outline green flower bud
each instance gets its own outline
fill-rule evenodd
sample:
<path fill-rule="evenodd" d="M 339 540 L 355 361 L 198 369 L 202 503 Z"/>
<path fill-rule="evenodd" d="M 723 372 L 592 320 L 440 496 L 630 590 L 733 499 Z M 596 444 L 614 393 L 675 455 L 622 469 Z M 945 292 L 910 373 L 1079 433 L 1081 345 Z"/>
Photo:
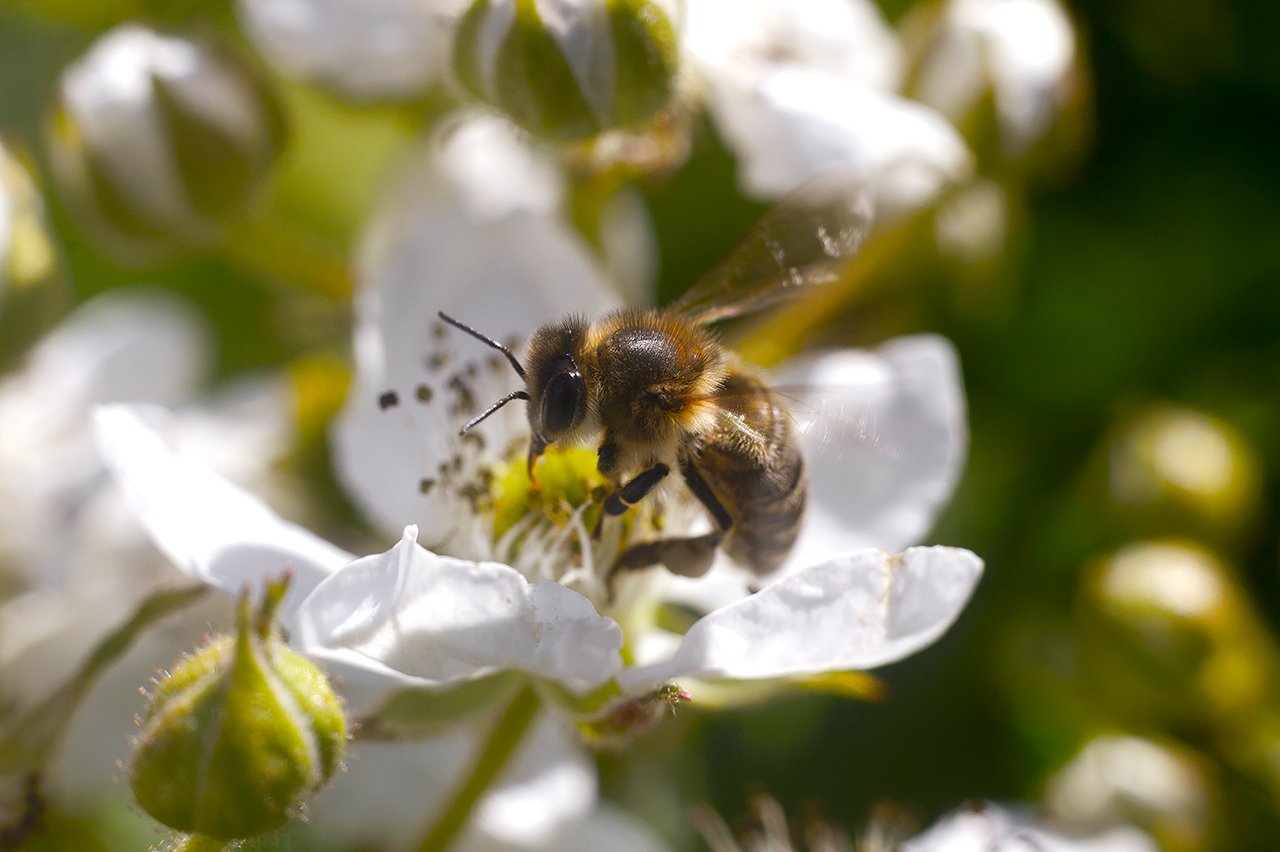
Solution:
<path fill-rule="evenodd" d="M 669 104 L 677 81 L 678 47 L 672 11 L 666 0 L 474 0 L 461 20 L 456 34 L 454 61 L 459 79 L 475 96 L 505 112 L 517 125 L 539 136 L 562 141 L 587 137 L 608 129 L 638 126 Z"/>
<path fill-rule="evenodd" d="M 0 144 L 0 368 L 29 346 L 65 311 L 69 293 L 59 275 L 56 251 L 46 228 L 42 201 L 27 171 L 19 160 Z"/>
<path fill-rule="evenodd" d="M 255 73 L 243 62 L 210 42 L 163 35 L 128 23 L 103 35 L 82 58 L 64 70 L 46 136 L 56 177 L 68 199 L 92 234 L 131 260 L 152 259 L 165 244 L 202 245 L 216 240 L 221 224 L 243 212 L 276 161 L 281 148 L 283 127 L 278 105 Z"/>
<path fill-rule="evenodd" d="M 252 616 L 247 592 L 240 600 L 236 635 L 219 637 L 182 662 L 158 684 L 143 718 L 131 770 L 132 789 L 140 805 L 155 819 L 178 830 L 216 838 L 243 838 L 278 828 L 331 776 L 341 761 L 348 733 L 342 706 L 322 672 L 312 662 L 287 648 L 271 620 L 288 583 L 270 584 L 258 613 Z"/>
<path fill-rule="evenodd" d="M 1145 412 L 1122 428 L 1109 442 L 1106 461 L 1107 490 L 1119 516 L 1129 529 L 1145 535 L 1195 535 L 1216 543 L 1234 545 L 1258 517 L 1261 501 L 1261 467 L 1254 451 L 1242 437 L 1226 423 L 1196 411 L 1171 407 L 1161 407 Z"/>
<path fill-rule="evenodd" d="M 1141 722 L 1154 719 L 1177 724 L 1229 716 L 1262 700 L 1275 681 L 1274 654 L 1230 571 L 1211 554 L 1194 545 L 1177 542 L 1145 542 L 1128 546 L 1087 568 L 1082 589 L 1081 637 L 1090 675 L 1103 689 L 1103 694 L 1128 715 L 1136 714 Z"/>

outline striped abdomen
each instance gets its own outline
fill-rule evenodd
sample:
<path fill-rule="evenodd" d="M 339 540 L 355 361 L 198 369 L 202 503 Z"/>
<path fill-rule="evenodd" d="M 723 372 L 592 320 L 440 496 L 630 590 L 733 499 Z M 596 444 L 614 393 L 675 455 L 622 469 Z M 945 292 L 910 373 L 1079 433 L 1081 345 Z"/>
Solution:
<path fill-rule="evenodd" d="M 760 576 L 777 568 L 789 553 L 799 532 L 806 499 L 806 481 L 803 458 L 793 436 L 789 414 L 756 376 L 735 370 L 729 374 L 716 398 L 721 414 L 714 429 L 702 437 L 688 452 L 685 474 L 691 488 L 697 492 L 699 477 L 723 509 L 723 516 L 713 510 L 718 526 L 730 529 L 723 547 L 733 559 Z"/>

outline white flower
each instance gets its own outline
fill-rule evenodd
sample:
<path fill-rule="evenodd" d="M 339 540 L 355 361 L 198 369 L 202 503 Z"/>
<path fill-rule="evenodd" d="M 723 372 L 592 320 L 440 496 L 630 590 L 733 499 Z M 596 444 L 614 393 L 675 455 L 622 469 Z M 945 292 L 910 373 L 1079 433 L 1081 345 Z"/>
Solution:
<path fill-rule="evenodd" d="M 1131 827 L 1116 828 L 1104 833 L 1083 837 L 1070 837 L 1040 825 L 1025 812 L 985 803 L 978 807 L 959 811 L 945 817 L 927 831 L 903 844 L 901 852 L 969 852 L 974 849 L 989 852 L 1155 852 L 1159 848 L 1150 837 Z"/>
<path fill-rule="evenodd" d="M 512 668 L 555 681 L 598 683 L 618 668 L 618 625 L 591 612 L 589 603 L 555 583 L 531 586 L 506 565 L 480 565 L 438 557 L 415 544 L 413 527 L 389 553 L 357 559 L 272 513 L 262 502 L 212 473 L 197 460 L 177 453 L 153 424 L 166 422 L 161 412 L 124 406 L 100 408 L 96 421 L 103 453 L 119 477 L 137 514 L 180 569 L 231 594 L 248 582 L 289 568 L 295 576 L 279 616 L 295 647 L 321 661 L 342 688 L 351 712 L 370 711 L 392 690 L 408 685 L 437 685 L 467 680 L 499 668 Z M 312 820 L 356 841 L 374 839 L 401 846 L 424 827 L 423 811 L 443 797 L 467 754 L 475 749 L 475 728 L 462 725 L 447 734 L 418 743 L 355 743 L 349 769 L 312 804 Z M 535 737 L 536 755 L 516 763 L 514 785 L 505 784 L 481 801 L 476 823 L 489 839 L 508 840 L 524 833 L 526 841 L 545 838 L 550 849 L 600 821 L 613 826 L 617 818 L 595 810 L 594 776 L 585 761 L 563 746 L 538 747 L 539 740 L 563 736 L 551 726 Z M 639 829 L 622 822 L 636 849 L 658 848 Z M 418 602 L 410 623 L 394 604 Z M 526 812 L 531 803 L 539 814 L 532 836 Z M 421 644 L 400 642 L 399 627 L 413 634 Z"/>
<path fill-rule="evenodd" d="M 657 570 L 620 582 L 612 606 L 602 573 L 622 545 L 620 525 L 592 544 L 579 510 L 557 525 L 518 515 L 501 535 L 485 483 L 523 454 L 528 437 L 522 410 L 510 405 L 462 441 L 456 430 L 484 404 L 508 392 L 516 377 L 496 354 L 446 336 L 433 313 L 445 309 L 502 339 L 524 337 L 536 324 L 576 310 L 594 315 L 615 301 L 583 245 L 556 217 L 521 202 L 504 215 L 477 215 L 463 185 L 402 194 L 376 229 L 364 267 L 356 341 L 357 374 L 348 404 L 335 429 L 335 467 L 359 504 L 387 531 L 405 529 L 400 543 L 386 553 L 354 559 L 273 515 L 263 505 L 199 468 L 182 462 L 130 410 L 110 409 L 98 418 L 105 453 L 157 541 L 191 574 L 227 590 L 290 563 L 299 575 L 282 611 L 299 648 L 346 670 L 349 683 L 370 685 L 369 701 L 396 684 L 443 685 L 512 669 L 582 692 L 615 679 L 634 691 L 678 677 L 768 678 L 879 665 L 907 656 L 935 639 L 959 613 L 980 573 L 982 563 L 968 552 L 934 547 L 888 555 L 922 536 L 956 481 L 964 452 L 964 409 L 953 352 L 936 337 L 898 341 L 877 354 L 841 352 L 794 366 L 796 381 L 832 384 L 855 399 L 826 421 L 818 410 L 803 441 L 813 450 L 829 435 L 841 446 L 812 469 L 811 510 L 793 559 L 774 582 L 748 598 L 745 575 L 724 563 L 701 581 L 678 581 Z M 683 638 L 655 630 L 639 615 L 667 596 L 714 609 Z M 622 673 L 622 630 L 641 664 Z M 867 434 L 847 444 L 851 426 Z M 672 524 L 682 511 L 671 504 Z"/>
<path fill-rule="evenodd" d="M 396 98 L 416 95 L 445 76 L 451 58 L 453 27 L 467 0 L 239 0 L 237 5 L 242 23 L 263 52 L 288 73 L 315 80 L 357 97 Z"/>
<path fill-rule="evenodd" d="M 1057 0 L 948 0 L 919 72 L 914 95 L 956 121 L 962 121 L 988 89 L 993 92 L 1005 154 L 1016 157 L 1044 135 L 1071 95 L 1076 57 L 1075 35 L 1069 17 Z"/>
<path fill-rule="evenodd" d="M 279 487 L 269 468 L 287 441 L 291 413 L 283 384 L 266 379 L 245 383 L 195 402 L 198 383 L 204 378 L 208 338 L 198 316 L 186 303 L 161 291 L 123 287 L 85 303 L 33 348 L 22 368 L 0 380 L 0 420 L 5 424 L 0 449 L 0 567 L 10 596 L 0 601 L 0 666 L 5 700 L 25 703 L 43 696 L 65 679 L 104 636 L 128 618 L 135 606 L 163 584 L 176 582 L 180 576 L 155 550 L 108 478 L 93 444 L 90 413 L 95 405 L 112 401 L 149 402 L 178 406 L 173 431 L 187 448 L 213 463 L 223 474 L 262 491 Z M 197 640 L 210 613 L 203 613 L 191 622 L 162 625 L 96 685 L 87 700 L 93 711 L 77 718 L 50 779 L 56 795 L 80 799 L 101 796 L 125 753 L 139 706 L 137 689 L 157 666 L 173 662 L 175 648 Z"/>
<path fill-rule="evenodd" d="M 1203 770 L 1193 752 L 1173 745 L 1129 735 L 1104 735 L 1092 739 L 1063 767 L 1048 780 L 1045 791 L 1046 807 L 1059 821 L 1072 826 L 1096 829 L 1130 820 L 1159 824 L 1189 843 L 1203 842 L 1209 810 L 1209 792 Z"/>
<path fill-rule="evenodd" d="M 859 176 L 876 192 L 881 212 L 900 213 L 926 203 L 952 183 L 969 175 L 973 161 L 961 138 L 946 120 L 929 108 L 892 93 L 902 73 L 900 47 L 872 2 L 837 0 L 806 0 L 800 6 L 781 0 L 690 0 L 685 48 L 699 79 L 711 118 L 739 161 L 739 181 L 745 193 L 773 199 L 835 167 Z"/>

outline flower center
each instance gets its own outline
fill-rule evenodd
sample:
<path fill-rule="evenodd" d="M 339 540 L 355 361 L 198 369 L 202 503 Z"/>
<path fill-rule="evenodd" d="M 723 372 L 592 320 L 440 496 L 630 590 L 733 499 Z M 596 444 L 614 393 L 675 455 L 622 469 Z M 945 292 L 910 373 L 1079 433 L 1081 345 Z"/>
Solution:
<path fill-rule="evenodd" d="M 634 537 L 651 534 L 661 526 L 662 511 L 658 500 L 647 501 L 617 518 L 607 518 L 600 524 L 604 498 L 612 491 L 609 481 L 598 472 L 596 453 L 587 447 L 551 448 L 541 457 L 534 472 L 536 482 L 530 480 L 522 453 L 491 466 L 485 508 L 491 514 L 493 557 L 519 570 L 532 581 L 552 580 L 575 589 L 600 606 L 610 602 L 609 572 L 621 552 Z"/>

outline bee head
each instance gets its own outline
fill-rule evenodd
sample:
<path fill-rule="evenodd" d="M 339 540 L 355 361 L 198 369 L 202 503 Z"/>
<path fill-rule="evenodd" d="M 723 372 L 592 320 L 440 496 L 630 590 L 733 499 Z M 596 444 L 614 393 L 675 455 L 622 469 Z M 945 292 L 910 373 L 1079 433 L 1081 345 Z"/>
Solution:
<path fill-rule="evenodd" d="M 574 432 L 582 423 L 586 415 L 588 395 L 586 385 L 575 358 L 586 332 L 586 321 L 579 317 L 571 317 L 561 322 L 538 327 L 531 339 L 528 371 L 506 346 L 439 311 L 442 320 L 476 338 L 502 353 L 526 384 L 525 389 L 514 391 L 497 401 L 462 427 L 461 432 L 465 433 L 511 401 L 519 399 L 529 401 L 528 416 L 531 429 L 531 440 L 528 461 L 530 475 L 537 460 L 548 445 Z"/>
<path fill-rule="evenodd" d="M 588 390 L 575 356 L 580 351 L 586 329 L 586 322 L 581 317 L 571 317 L 560 322 L 542 326 L 536 330 L 530 340 L 529 369 L 525 378 L 529 401 L 528 414 L 531 431 L 529 466 L 531 471 L 538 457 L 548 445 L 574 433 L 585 419 L 588 407 Z"/>

